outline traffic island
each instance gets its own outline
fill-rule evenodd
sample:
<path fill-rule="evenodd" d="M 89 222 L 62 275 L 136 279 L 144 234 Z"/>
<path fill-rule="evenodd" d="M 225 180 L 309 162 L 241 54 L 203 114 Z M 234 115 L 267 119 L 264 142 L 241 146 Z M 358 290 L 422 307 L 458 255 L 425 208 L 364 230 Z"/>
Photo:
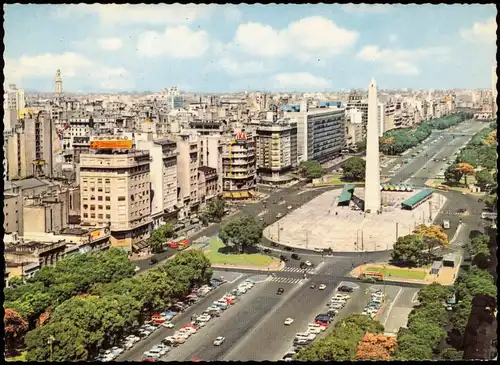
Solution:
<path fill-rule="evenodd" d="M 382 280 L 424 284 L 438 283 L 442 285 L 452 285 L 457 275 L 459 268 L 459 264 L 455 267 L 443 267 L 440 269 L 438 274 L 431 273 L 431 268 L 429 267 L 405 268 L 386 264 L 368 264 L 359 266 L 352 270 L 349 275 L 352 277 L 359 278 L 364 274 L 370 273 L 370 278 L 372 272 L 374 276 L 381 274 L 383 279 L 379 282 L 383 282 Z"/>
<path fill-rule="evenodd" d="M 273 270 L 280 270 L 283 264 L 279 259 L 258 253 L 233 253 L 224 250 L 226 247 L 220 239 L 214 236 L 210 241 L 209 245 L 203 251 L 212 264 L 212 267 L 217 268 L 250 269 Z"/>

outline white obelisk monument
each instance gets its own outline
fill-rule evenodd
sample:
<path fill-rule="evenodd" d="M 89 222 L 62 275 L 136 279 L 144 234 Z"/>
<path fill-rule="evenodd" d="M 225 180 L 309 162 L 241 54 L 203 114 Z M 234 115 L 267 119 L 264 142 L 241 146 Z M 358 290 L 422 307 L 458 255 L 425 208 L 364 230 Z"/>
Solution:
<path fill-rule="evenodd" d="M 372 79 L 368 91 L 368 115 L 367 128 L 366 151 L 366 161 L 365 184 L 364 211 L 376 214 L 381 207 L 380 176 L 379 145 L 378 116 L 377 108 L 378 106 L 377 89 L 374 78 Z"/>

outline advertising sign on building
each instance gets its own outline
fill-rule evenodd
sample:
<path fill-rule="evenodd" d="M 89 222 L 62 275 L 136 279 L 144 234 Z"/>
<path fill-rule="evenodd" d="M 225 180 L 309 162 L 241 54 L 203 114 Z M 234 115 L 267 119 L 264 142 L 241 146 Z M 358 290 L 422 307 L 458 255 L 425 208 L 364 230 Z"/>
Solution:
<path fill-rule="evenodd" d="M 95 140 L 91 141 L 90 146 L 91 149 L 131 149 L 133 144 L 132 140 L 120 140 L 114 139 L 112 140 Z"/>
<path fill-rule="evenodd" d="M 244 132 L 240 132 L 236 134 L 236 138 L 235 139 L 236 143 L 242 145 L 246 144 L 247 138 L 246 134 Z"/>

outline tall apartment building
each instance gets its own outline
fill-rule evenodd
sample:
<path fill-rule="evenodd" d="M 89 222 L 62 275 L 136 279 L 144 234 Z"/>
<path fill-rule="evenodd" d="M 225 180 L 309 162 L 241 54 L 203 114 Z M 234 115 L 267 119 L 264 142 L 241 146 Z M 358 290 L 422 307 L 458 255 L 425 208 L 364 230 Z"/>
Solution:
<path fill-rule="evenodd" d="M 223 173 L 222 181 L 223 186 L 224 196 L 229 198 L 233 198 L 249 197 L 255 189 L 256 180 L 255 159 L 255 147 L 253 139 L 244 132 L 239 132 L 232 136 L 224 138 L 223 143 L 222 157 Z"/>
<path fill-rule="evenodd" d="M 79 178 L 81 193 L 81 222 L 108 224 L 111 230 L 111 245 L 120 247 L 129 252 L 139 247 L 139 243 L 148 238 L 151 224 L 150 165 L 151 158 L 149 152 L 131 149 L 120 149 L 99 148 L 91 150 L 91 153 L 80 155 Z"/>
<path fill-rule="evenodd" d="M 15 84 L 9 84 L 7 88 L 4 92 L 4 101 L 3 105 L 5 110 L 14 110 L 15 112 L 16 118 L 22 118 L 24 113 L 25 105 L 26 107 L 25 100 L 24 89 L 18 89 Z"/>
<path fill-rule="evenodd" d="M 265 183 L 277 184 L 289 182 L 294 178 L 288 174 L 293 168 L 297 166 L 297 123 L 289 120 L 281 120 L 276 123 L 262 122 L 257 128 L 255 142 L 256 160 L 258 179 Z"/>
<path fill-rule="evenodd" d="M 180 209 L 178 217 L 183 218 L 191 212 L 195 212 L 199 206 L 199 186 L 198 169 L 200 165 L 200 137 L 191 131 L 184 131 L 176 135 L 177 148 L 178 154 L 177 158 L 178 204 Z"/>
<path fill-rule="evenodd" d="M 156 228 L 176 212 L 177 196 L 177 157 L 176 142 L 168 139 L 159 139 L 153 140 L 151 138 L 148 140 L 136 140 L 136 148 L 139 150 L 145 150 L 149 151 L 151 158 L 150 172 L 151 190 L 151 215 L 153 222 L 153 228 Z"/>
<path fill-rule="evenodd" d="M 222 143 L 222 136 L 218 134 L 212 135 L 205 135 L 199 136 L 200 142 L 200 166 L 208 167 L 215 170 L 217 177 L 217 194 L 220 194 L 222 191 L 222 173 L 223 175 L 222 154 L 223 150 Z"/>
<path fill-rule="evenodd" d="M 345 109 L 338 107 L 320 108 L 308 109 L 306 103 L 302 102 L 298 111 L 285 112 L 285 117 L 289 118 L 297 123 L 297 154 L 298 164 L 302 161 L 313 160 L 320 162 L 326 161 L 340 154 L 345 144 Z"/>
<path fill-rule="evenodd" d="M 54 142 L 57 138 L 53 124 L 47 113 L 41 111 L 36 114 L 26 114 L 24 119 L 19 120 L 12 135 L 8 138 L 7 157 L 7 163 L 9 170 L 8 175 L 9 179 L 21 179 L 29 176 L 44 177 L 54 177 Z"/>
<path fill-rule="evenodd" d="M 358 143 L 363 141 L 363 134 L 362 113 L 359 109 L 351 109 L 346 112 L 346 146 L 354 147 Z"/>

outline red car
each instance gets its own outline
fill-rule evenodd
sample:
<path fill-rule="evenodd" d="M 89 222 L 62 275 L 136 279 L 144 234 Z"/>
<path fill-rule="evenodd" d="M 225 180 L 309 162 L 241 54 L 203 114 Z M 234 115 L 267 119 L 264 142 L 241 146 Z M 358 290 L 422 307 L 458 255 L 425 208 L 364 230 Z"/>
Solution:
<path fill-rule="evenodd" d="M 328 323 L 326 322 L 316 321 L 315 323 L 319 325 L 324 327 L 328 327 Z"/>
<path fill-rule="evenodd" d="M 179 247 L 179 246 L 178 244 L 174 242 L 170 242 L 169 245 L 169 247 L 175 249 Z"/>

